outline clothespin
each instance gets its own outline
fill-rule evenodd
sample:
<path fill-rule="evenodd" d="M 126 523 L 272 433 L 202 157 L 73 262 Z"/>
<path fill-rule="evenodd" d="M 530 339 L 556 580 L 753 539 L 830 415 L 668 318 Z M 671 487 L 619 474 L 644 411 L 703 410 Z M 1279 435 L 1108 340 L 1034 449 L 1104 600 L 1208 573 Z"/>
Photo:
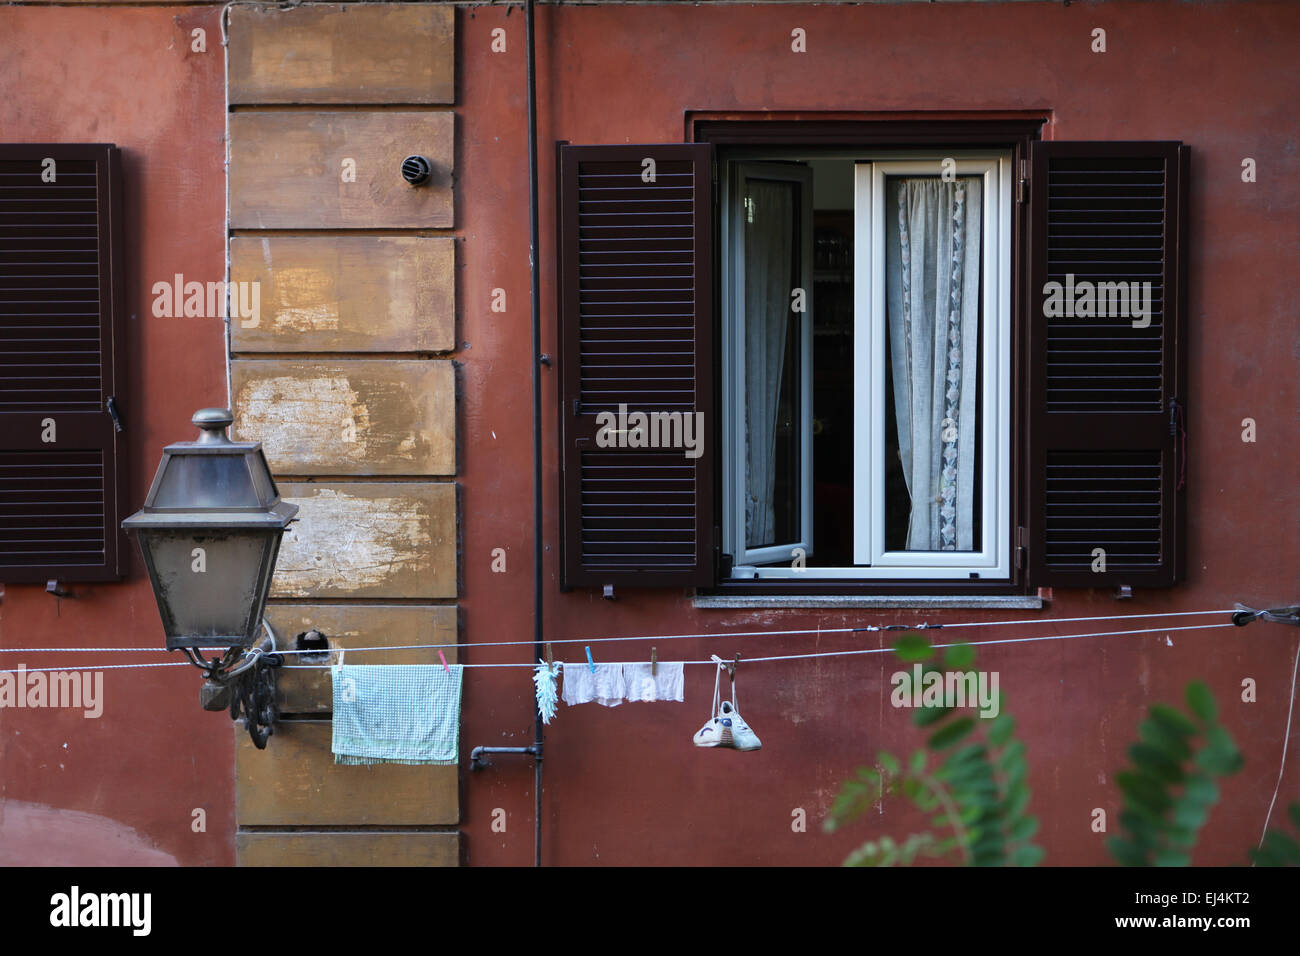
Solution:
<path fill-rule="evenodd" d="M 651 658 L 652 676 L 657 676 L 657 647 L 652 646 Z"/>
<path fill-rule="evenodd" d="M 727 667 L 730 679 L 734 682 L 735 673 L 742 656 L 738 653 L 737 653 L 733 662 L 728 662 Z"/>
<path fill-rule="evenodd" d="M 594 676 L 595 672 L 594 663 L 590 646 L 586 646 L 585 649 L 590 671 Z"/>
<path fill-rule="evenodd" d="M 438 653 L 439 658 L 446 673 L 450 673 L 450 669 L 445 659 L 443 651 L 439 648 Z"/>
<path fill-rule="evenodd" d="M 545 643 L 546 664 L 553 669 L 554 665 L 553 650 L 551 643 L 549 642 Z"/>
<path fill-rule="evenodd" d="M 1300 606 L 1291 606 L 1257 610 L 1240 603 L 1235 603 L 1236 610 L 1231 619 L 1233 624 L 1240 627 L 1260 618 L 1270 622 L 1294 625 L 1300 625 Z"/>
<path fill-rule="evenodd" d="M 345 652 L 346 653 L 345 649 L 340 647 L 338 653 L 337 667 L 342 667 L 344 663 Z"/>

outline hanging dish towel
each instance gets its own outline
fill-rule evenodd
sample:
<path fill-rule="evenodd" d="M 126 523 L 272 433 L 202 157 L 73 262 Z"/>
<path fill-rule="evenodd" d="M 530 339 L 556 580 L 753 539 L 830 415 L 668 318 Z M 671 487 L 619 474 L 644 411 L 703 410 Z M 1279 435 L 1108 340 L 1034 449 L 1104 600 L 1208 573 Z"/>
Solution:
<path fill-rule="evenodd" d="M 649 663 L 623 664 L 623 672 L 627 700 L 637 702 L 671 701 L 684 702 L 684 668 L 682 662 L 659 662 L 655 668 Z M 657 673 L 651 673 L 657 669 Z"/>
<path fill-rule="evenodd" d="M 333 667 L 333 726 L 332 747 L 336 764 L 358 765 L 389 763 L 424 765 L 449 765 L 458 763 L 458 737 L 463 667 L 457 664 L 445 669 L 442 665 L 343 665 Z"/>
<path fill-rule="evenodd" d="M 563 667 L 563 700 L 571 706 L 594 701 L 612 707 L 621 704 L 626 693 L 626 686 L 623 674 L 623 665 L 619 663 L 596 664 L 593 671 L 590 665 L 583 663 L 565 663 Z"/>

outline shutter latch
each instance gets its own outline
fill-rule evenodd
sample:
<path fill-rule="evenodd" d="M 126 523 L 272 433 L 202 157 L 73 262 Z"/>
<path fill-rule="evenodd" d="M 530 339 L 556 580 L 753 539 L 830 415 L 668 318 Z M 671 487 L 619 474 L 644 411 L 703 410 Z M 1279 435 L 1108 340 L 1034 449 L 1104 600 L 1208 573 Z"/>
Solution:
<path fill-rule="evenodd" d="M 106 402 L 106 409 L 112 420 L 115 431 L 119 433 L 123 432 L 123 427 L 116 404 L 115 396 L 109 396 Z"/>
<path fill-rule="evenodd" d="M 1027 530 L 1022 526 L 1018 526 L 1016 532 L 1016 568 L 1020 570 L 1025 568 L 1027 556 Z"/>
<path fill-rule="evenodd" d="M 1028 169 L 1028 165 L 1027 161 L 1022 160 L 1020 164 L 1020 175 L 1017 182 L 1017 193 L 1016 200 L 1017 204 L 1023 204 L 1027 201 Z"/>

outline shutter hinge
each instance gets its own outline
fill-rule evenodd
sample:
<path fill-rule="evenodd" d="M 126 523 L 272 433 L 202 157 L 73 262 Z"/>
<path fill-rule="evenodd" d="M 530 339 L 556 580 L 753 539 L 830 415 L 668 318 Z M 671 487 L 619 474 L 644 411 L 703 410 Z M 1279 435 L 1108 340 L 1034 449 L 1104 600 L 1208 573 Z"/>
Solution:
<path fill-rule="evenodd" d="M 580 398 L 573 398 L 572 412 L 574 416 L 578 416 L 580 413 Z"/>
<path fill-rule="evenodd" d="M 1016 530 L 1016 568 L 1022 571 L 1026 566 L 1027 560 L 1028 540 L 1027 529 L 1022 526 L 1018 526 Z"/>
<path fill-rule="evenodd" d="M 1016 201 L 1018 205 L 1025 204 L 1028 200 L 1028 163 L 1025 159 L 1020 161 L 1020 173 L 1017 183 L 1017 192 Z"/>
<path fill-rule="evenodd" d="M 116 404 L 115 396 L 109 396 L 106 401 L 106 409 L 113 423 L 115 431 L 119 433 L 123 432 L 123 427 Z"/>

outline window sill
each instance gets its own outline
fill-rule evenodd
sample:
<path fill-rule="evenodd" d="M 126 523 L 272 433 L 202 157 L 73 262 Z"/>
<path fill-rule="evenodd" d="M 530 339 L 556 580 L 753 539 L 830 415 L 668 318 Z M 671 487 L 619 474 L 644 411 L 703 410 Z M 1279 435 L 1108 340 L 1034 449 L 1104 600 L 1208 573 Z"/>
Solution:
<path fill-rule="evenodd" d="M 1044 599 L 1035 595 L 989 595 L 947 596 L 910 595 L 898 596 L 818 596 L 796 595 L 697 595 L 693 599 L 694 607 L 704 609 L 779 608 L 886 608 L 923 610 L 996 608 L 1001 609 L 1041 609 L 1044 605 Z"/>

